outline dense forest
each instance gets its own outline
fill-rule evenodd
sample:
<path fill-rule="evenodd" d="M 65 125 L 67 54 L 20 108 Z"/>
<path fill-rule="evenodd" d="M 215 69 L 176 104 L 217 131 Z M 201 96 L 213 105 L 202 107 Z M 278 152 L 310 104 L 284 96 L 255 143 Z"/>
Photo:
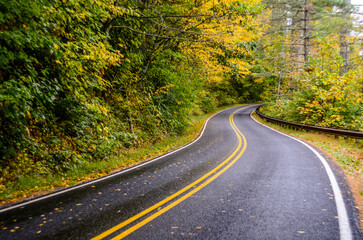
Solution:
<path fill-rule="evenodd" d="M 265 36 L 261 41 L 260 62 L 263 70 L 258 73 L 265 76 L 277 85 L 273 93 L 269 95 L 264 111 L 269 115 L 291 121 L 320 126 L 363 131 L 363 67 L 362 60 L 363 56 L 358 53 L 363 49 L 362 34 L 362 24 L 357 24 L 352 15 L 355 11 L 354 7 L 347 1 L 328 0 L 322 1 L 299 0 L 301 1 L 284 0 L 282 1 L 272 1 L 267 4 L 271 10 L 271 15 L 268 29 Z"/>
<path fill-rule="evenodd" d="M 163 138 L 181 133 L 190 123 L 190 116 L 211 112 L 219 106 L 250 102 L 266 102 L 263 111 L 273 116 L 303 123 L 334 127 L 362 130 L 363 91 L 363 66 L 359 51 L 362 47 L 362 38 L 349 35 L 355 27 L 351 18 L 352 8 L 347 2 L 336 0 L 317 1 L 301 0 L 253 0 L 249 1 L 227 0 L 165 0 L 92 0 L 1 0 L 0 5 L 0 192 L 7 188 L 7 183 L 27 175 L 35 174 L 41 176 L 67 171 L 72 166 L 108 158 L 123 148 L 134 148 L 146 142 L 156 142 Z"/>

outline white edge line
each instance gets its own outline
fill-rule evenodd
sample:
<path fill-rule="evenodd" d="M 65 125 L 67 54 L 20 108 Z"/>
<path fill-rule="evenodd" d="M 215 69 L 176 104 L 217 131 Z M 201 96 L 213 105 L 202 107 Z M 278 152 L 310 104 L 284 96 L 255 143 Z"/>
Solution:
<path fill-rule="evenodd" d="M 324 157 L 311 146 L 305 142 L 301 140 L 279 131 L 257 121 L 252 115 L 253 110 L 250 115 L 253 120 L 259 124 L 276 132 L 283 135 L 295 140 L 301 143 L 311 150 L 320 160 L 324 166 L 332 187 L 338 215 L 340 234 L 340 239 L 345 240 L 352 240 L 352 234 L 351 230 L 348 216 L 343 198 L 341 191 L 334 174 L 332 170 Z"/>
<path fill-rule="evenodd" d="M 82 188 L 86 186 L 91 185 L 96 183 L 125 173 L 141 167 L 151 163 L 159 160 L 177 152 L 188 147 L 193 144 L 197 142 L 202 136 L 203 135 L 209 120 L 216 115 L 235 107 L 230 107 L 230 108 L 225 109 L 214 114 L 208 118 L 204 124 L 203 128 L 201 132 L 197 138 L 191 142 L 185 145 L 170 152 L 155 158 L 146 162 L 120 171 L 98 179 L 92 180 L 89 182 L 84 183 L 61 190 L 60 191 L 48 194 L 42 197 L 27 201 L 23 203 L 17 204 L 6 208 L 0 209 L 0 213 L 6 212 L 7 211 L 25 206 L 29 204 L 49 198 L 77 189 Z M 241 105 L 239 106 L 234 106 L 236 107 L 247 106 L 249 105 Z"/>

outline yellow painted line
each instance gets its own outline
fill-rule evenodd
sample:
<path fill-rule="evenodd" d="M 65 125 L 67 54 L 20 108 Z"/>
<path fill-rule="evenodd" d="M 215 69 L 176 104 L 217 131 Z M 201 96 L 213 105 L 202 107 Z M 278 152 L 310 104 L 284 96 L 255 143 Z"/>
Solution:
<path fill-rule="evenodd" d="M 235 125 L 233 119 L 233 115 L 237 112 L 251 106 L 247 106 L 239 109 L 232 113 L 229 118 L 230 123 L 236 134 L 238 138 L 238 145 L 235 151 L 224 161 L 211 171 L 205 175 L 189 185 L 175 193 L 167 198 L 143 211 L 136 215 L 117 225 L 90 240 L 97 240 L 102 239 L 117 231 L 127 225 L 135 221 L 145 215 L 156 209 L 175 198 L 196 185 L 217 171 L 232 159 L 234 156 L 240 149 L 242 145 L 242 141 L 240 135 L 240 133 L 243 138 L 245 143 L 243 148 L 239 155 L 228 165 L 218 173 L 211 178 L 203 184 L 196 188 L 192 191 L 170 205 L 152 215 L 148 218 L 139 223 L 114 238 L 116 239 L 120 239 L 126 236 L 168 210 L 195 193 L 212 181 L 228 168 L 232 165 L 231 163 L 237 161 L 244 151 L 246 147 L 246 142 L 245 137 L 241 134 L 239 130 Z"/>
<path fill-rule="evenodd" d="M 233 161 L 232 161 L 220 171 L 210 178 L 208 180 L 177 200 L 159 211 L 144 220 L 123 232 L 119 235 L 111 239 L 114 240 L 118 240 L 123 238 L 130 234 L 138 229 L 156 218 L 177 205 L 185 200 L 200 190 L 213 181 L 217 178 L 229 168 L 239 159 L 244 152 L 247 146 L 247 142 L 244 135 L 241 132 L 241 135 L 245 143 L 241 151 L 236 157 Z M 240 132 L 236 126 L 235 125 L 233 119 L 233 116 L 237 111 L 231 115 L 232 119 L 230 119 L 231 125 L 235 127 L 234 128 L 236 132 Z M 239 140 L 241 139 L 239 135 L 238 136 Z M 240 108 L 238 111 L 241 110 Z"/>

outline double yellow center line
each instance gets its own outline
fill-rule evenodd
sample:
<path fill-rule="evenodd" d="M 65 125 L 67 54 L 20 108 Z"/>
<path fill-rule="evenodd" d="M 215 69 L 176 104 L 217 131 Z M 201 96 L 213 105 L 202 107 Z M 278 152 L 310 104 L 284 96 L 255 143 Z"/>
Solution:
<path fill-rule="evenodd" d="M 148 223 L 162 214 L 174 207 L 200 190 L 217 178 L 237 161 L 245 151 L 247 144 L 246 138 L 245 137 L 236 126 L 232 117 L 239 111 L 247 108 L 251 106 L 247 106 L 234 111 L 229 117 L 229 122 L 236 134 L 238 139 L 238 146 L 230 156 L 224 161 L 215 168 L 200 178 L 189 185 L 163 200 L 156 204 L 143 211 L 121 223 L 95 237 L 91 240 L 98 240 L 103 239 L 108 236 L 118 231 L 128 225 L 143 217 L 153 211 L 157 209 L 157 211 L 141 221 L 112 238 L 112 240 L 116 240 L 121 239 L 125 237 Z M 171 202 L 174 198 L 177 200 Z M 186 192 L 191 189 L 192 191 Z M 172 202 L 168 205 L 165 204 Z M 164 205 L 166 205 L 165 207 L 161 208 Z M 215 174 L 212 176 L 210 175 Z"/>

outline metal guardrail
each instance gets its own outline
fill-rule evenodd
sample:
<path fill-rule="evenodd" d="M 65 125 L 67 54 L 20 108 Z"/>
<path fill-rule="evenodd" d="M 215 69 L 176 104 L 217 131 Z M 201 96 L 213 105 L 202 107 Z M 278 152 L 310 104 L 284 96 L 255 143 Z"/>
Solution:
<path fill-rule="evenodd" d="M 357 131 L 353 131 L 341 129 L 329 128 L 310 125 L 307 125 L 298 123 L 290 122 L 280 119 L 275 118 L 268 116 L 265 115 L 259 111 L 259 106 L 256 110 L 257 115 L 266 120 L 267 121 L 275 123 L 282 125 L 289 126 L 290 128 L 297 129 L 302 129 L 312 131 L 322 132 L 327 134 L 331 134 L 331 135 L 348 137 L 358 139 L 363 139 L 363 132 Z"/>

